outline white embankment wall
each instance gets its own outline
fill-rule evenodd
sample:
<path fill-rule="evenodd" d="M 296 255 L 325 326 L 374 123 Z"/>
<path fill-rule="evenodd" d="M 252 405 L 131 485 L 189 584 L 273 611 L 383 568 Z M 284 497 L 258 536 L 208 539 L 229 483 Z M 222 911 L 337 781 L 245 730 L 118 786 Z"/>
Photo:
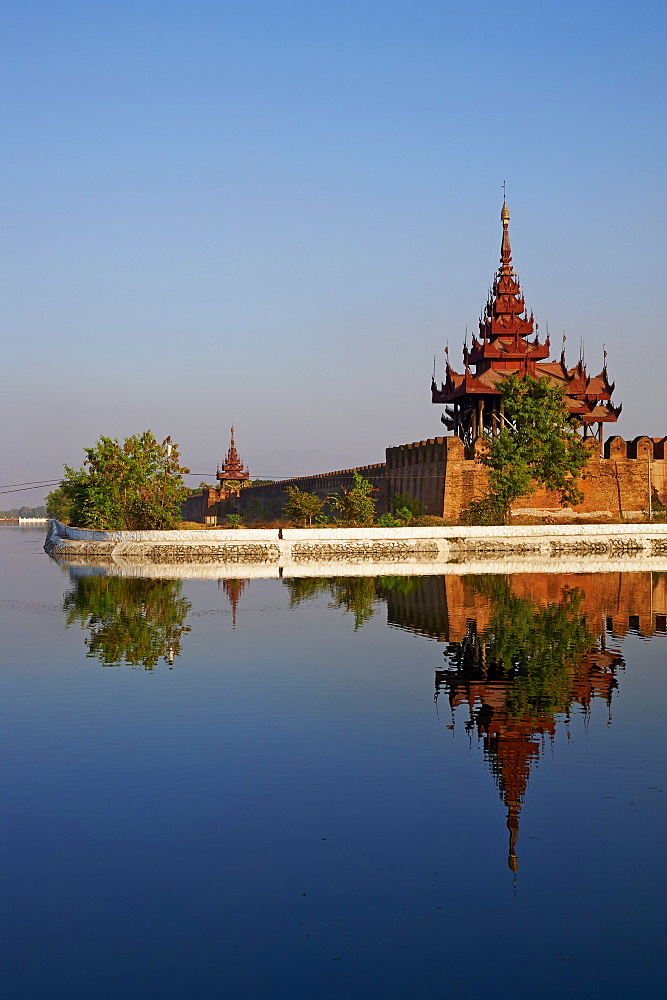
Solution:
<path fill-rule="evenodd" d="M 133 575 L 225 576 L 285 576 L 387 574 L 556 571 L 575 572 L 642 570 L 667 571 L 667 524 L 476 527 L 264 529 L 209 529 L 178 531 L 98 531 L 65 526 L 53 521 L 44 548 L 55 558 L 75 564 L 101 565 Z"/>

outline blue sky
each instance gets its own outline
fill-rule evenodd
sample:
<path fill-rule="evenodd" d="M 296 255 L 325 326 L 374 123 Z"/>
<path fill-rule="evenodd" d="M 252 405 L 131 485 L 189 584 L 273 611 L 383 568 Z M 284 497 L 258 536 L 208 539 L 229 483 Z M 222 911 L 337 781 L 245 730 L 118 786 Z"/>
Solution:
<path fill-rule="evenodd" d="M 256 476 L 288 476 L 383 460 L 385 446 L 442 434 L 439 409 L 429 402 L 433 356 L 458 359 L 466 325 L 474 329 L 499 257 L 501 185 L 506 179 L 515 265 L 543 333 L 548 322 L 557 354 L 563 329 L 573 364 L 583 336 L 588 367 L 599 371 L 604 341 L 623 410 L 619 434 L 667 434 L 664 377 L 666 7 L 661 3 L 460 4 L 394 0 L 341 2 L 39 2 L 6 0 L 0 25 L 3 87 L 2 220 L 2 485 L 56 476 L 102 434 L 121 437 L 147 429 L 180 441 L 185 462 L 198 472 L 212 472 L 224 451 L 232 419 L 242 455 Z M 41 500 L 35 492 L 5 495 L 3 507 Z"/>

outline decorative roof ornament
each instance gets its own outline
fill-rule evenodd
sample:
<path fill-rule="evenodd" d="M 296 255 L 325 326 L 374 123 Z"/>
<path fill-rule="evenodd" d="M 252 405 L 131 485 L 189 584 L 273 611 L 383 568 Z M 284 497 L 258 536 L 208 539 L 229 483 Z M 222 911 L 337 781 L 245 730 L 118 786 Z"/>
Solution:
<path fill-rule="evenodd" d="M 244 481 L 249 479 L 249 472 L 242 462 L 239 456 L 235 444 L 233 424 L 231 428 L 230 445 L 225 460 L 222 466 L 218 466 L 216 477 L 222 485 L 227 481 Z"/>

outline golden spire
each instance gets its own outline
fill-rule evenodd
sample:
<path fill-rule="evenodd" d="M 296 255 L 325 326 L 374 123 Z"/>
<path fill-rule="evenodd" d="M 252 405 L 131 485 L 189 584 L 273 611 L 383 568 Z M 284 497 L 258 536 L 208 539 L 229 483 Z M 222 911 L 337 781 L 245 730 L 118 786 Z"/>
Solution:
<path fill-rule="evenodd" d="M 503 233 L 501 245 L 501 264 L 510 269 L 504 273 L 511 272 L 511 248 L 508 228 L 510 217 L 510 213 L 504 196 L 504 198 L 500 216 L 503 227 Z"/>

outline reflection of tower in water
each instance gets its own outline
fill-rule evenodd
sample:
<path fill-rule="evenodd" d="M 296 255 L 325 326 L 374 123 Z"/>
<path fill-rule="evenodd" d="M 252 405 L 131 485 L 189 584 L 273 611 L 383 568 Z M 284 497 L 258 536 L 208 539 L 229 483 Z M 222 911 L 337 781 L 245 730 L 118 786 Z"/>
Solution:
<path fill-rule="evenodd" d="M 517 847 L 521 811 L 532 769 L 538 764 L 546 739 L 554 740 L 558 716 L 567 722 L 572 706 L 577 704 L 588 716 L 593 698 L 604 698 L 610 714 L 617 669 L 624 663 L 619 652 L 605 649 L 603 622 L 606 613 L 623 613 L 620 575 L 610 574 L 602 581 L 580 576 L 454 577 L 427 578 L 411 591 L 387 594 L 389 623 L 446 642 L 445 665 L 435 672 L 435 699 L 446 693 L 454 717 L 467 706 L 466 731 L 477 734 L 507 813 L 509 836 L 508 864 L 513 873 L 518 870 Z M 633 601 L 646 589 L 636 584 L 654 585 L 646 573 L 646 581 L 634 580 Z"/>
<path fill-rule="evenodd" d="M 236 628 L 237 616 L 237 611 L 241 595 L 249 580 L 241 579 L 224 579 L 218 581 L 218 587 L 222 587 L 229 601 L 232 613 L 232 626 Z"/>
<path fill-rule="evenodd" d="M 475 731 L 482 742 L 484 754 L 507 812 L 507 826 L 509 833 L 508 865 L 513 872 L 518 870 L 517 847 L 520 815 L 532 768 L 538 764 L 547 738 L 553 740 L 556 733 L 556 714 L 562 714 L 566 719 L 573 704 L 578 704 L 588 715 L 593 698 L 604 698 L 610 712 L 612 694 L 617 684 L 615 673 L 623 661 L 618 653 L 595 648 L 586 653 L 577 663 L 563 664 L 564 677 L 558 687 L 565 691 L 565 697 L 550 706 L 551 711 L 539 711 L 541 697 L 532 705 L 527 705 L 522 714 L 516 714 L 512 705 L 513 687 L 520 679 L 515 671 L 503 677 L 494 663 L 473 665 L 468 662 L 457 662 L 457 644 L 450 644 L 444 655 L 455 658 L 453 666 L 435 671 L 436 700 L 443 691 L 447 695 L 453 715 L 458 708 L 468 705 L 467 732 Z"/>

